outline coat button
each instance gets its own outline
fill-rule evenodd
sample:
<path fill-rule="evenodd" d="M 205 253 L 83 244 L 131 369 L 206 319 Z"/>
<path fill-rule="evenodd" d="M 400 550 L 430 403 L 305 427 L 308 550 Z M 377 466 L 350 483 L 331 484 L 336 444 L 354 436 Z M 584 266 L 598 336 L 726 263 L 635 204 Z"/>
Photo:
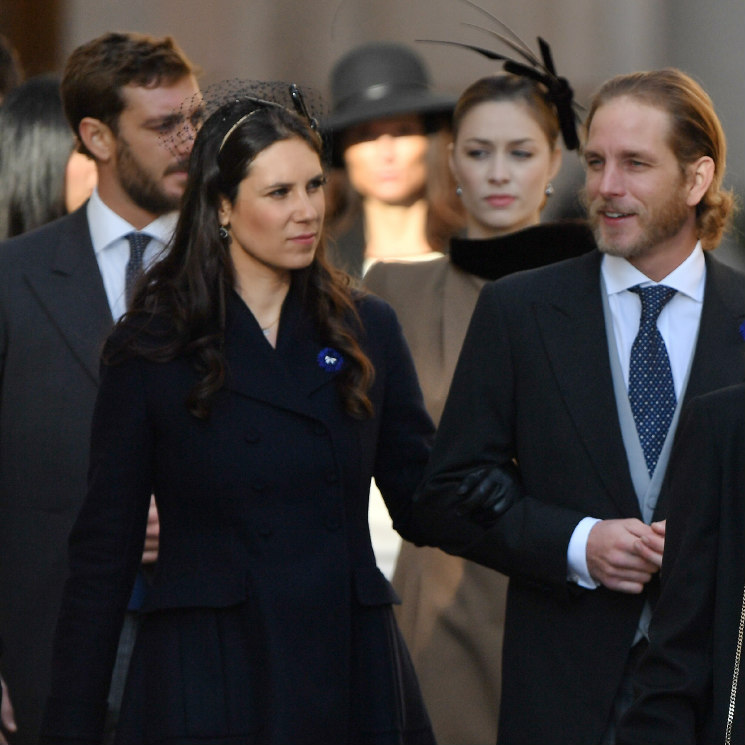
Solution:
<path fill-rule="evenodd" d="M 326 479 L 327 483 L 332 484 L 337 483 L 338 479 L 336 472 L 328 472 L 326 476 Z"/>

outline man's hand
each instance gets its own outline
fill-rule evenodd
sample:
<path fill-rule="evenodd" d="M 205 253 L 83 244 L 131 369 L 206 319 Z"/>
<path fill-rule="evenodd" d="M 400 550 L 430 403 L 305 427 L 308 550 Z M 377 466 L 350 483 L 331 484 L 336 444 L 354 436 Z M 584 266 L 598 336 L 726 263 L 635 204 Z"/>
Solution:
<path fill-rule="evenodd" d="M 7 687 L 4 681 L 0 675 L 0 684 L 2 692 L 2 702 L 0 706 L 0 745 L 7 745 L 7 741 L 3 733 L 6 732 L 17 732 L 17 726 L 14 717 L 13 707 L 9 696 Z"/>
<path fill-rule="evenodd" d="M 664 521 L 649 526 L 635 518 L 600 521 L 592 528 L 588 537 L 586 552 L 588 570 L 593 578 L 609 589 L 632 594 L 640 594 L 644 586 L 659 569 L 661 565 L 664 546 L 665 526 Z"/>
<path fill-rule="evenodd" d="M 142 558 L 142 563 L 147 564 L 151 564 L 156 562 L 158 557 L 159 541 L 159 519 L 154 496 L 151 496 L 144 548 Z"/>
<path fill-rule="evenodd" d="M 650 524 L 651 532 L 644 535 L 637 541 L 636 549 L 640 556 L 645 558 L 656 565 L 658 570 L 661 568 L 663 554 L 666 525 L 665 520 Z"/>

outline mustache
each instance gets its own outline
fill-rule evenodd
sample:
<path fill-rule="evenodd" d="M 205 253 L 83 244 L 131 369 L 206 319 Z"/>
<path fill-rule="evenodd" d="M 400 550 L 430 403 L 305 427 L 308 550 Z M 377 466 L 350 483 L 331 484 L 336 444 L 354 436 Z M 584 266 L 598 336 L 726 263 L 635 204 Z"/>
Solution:
<path fill-rule="evenodd" d="M 188 160 L 179 160 L 169 165 L 165 170 L 164 175 L 170 175 L 174 173 L 184 172 L 188 171 Z"/>
<path fill-rule="evenodd" d="M 602 212 L 615 212 L 621 214 L 628 214 L 635 213 L 635 209 L 629 209 L 622 204 L 612 200 L 606 200 L 599 197 L 593 200 L 588 197 L 586 189 L 583 186 L 578 193 L 579 200 L 589 216 L 591 217 Z"/>

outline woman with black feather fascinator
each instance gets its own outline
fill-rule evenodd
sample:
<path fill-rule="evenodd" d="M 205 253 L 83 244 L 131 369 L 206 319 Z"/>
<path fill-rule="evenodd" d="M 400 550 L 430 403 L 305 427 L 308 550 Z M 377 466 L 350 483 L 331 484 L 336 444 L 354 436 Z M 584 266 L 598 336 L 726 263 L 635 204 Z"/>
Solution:
<path fill-rule="evenodd" d="M 572 91 L 566 79 L 557 76 L 548 43 L 539 38 L 540 58 L 504 24 L 470 1 L 463 0 L 495 23 L 500 31 L 486 30 L 520 57 L 520 62 L 493 50 L 455 42 L 437 42 L 464 47 L 503 64 L 506 74 L 489 75 L 473 83 L 461 95 L 454 110 L 450 165 L 466 215 L 465 235 L 451 240 L 448 256 L 425 263 L 390 262 L 373 266 L 364 279 L 367 287 L 393 305 L 410 345 L 428 410 L 435 422 L 439 421 L 471 314 L 483 284 L 516 271 L 530 269 L 587 252 L 595 246 L 589 229 L 582 223 L 570 222 L 539 225 L 540 212 L 554 190 L 552 182 L 561 165 L 560 134 L 568 151 L 578 147 Z M 392 583 L 403 600 L 396 613 L 411 654 L 438 741 L 452 745 L 492 745 L 496 739 L 500 695 L 501 650 L 507 579 L 492 570 L 430 548 L 403 543 Z M 487 511 L 482 516 L 487 523 L 494 515 Z"/>

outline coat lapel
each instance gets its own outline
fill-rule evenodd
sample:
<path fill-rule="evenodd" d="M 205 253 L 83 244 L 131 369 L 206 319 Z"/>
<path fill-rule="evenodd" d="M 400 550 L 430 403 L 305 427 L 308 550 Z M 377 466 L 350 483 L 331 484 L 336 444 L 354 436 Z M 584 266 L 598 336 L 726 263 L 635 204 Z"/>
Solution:
<path fill-rule="evenodd" d="M 45 309 L 50 321 L 64 338 L 74 355 L 94 380 L 98 381 L 100 354 L 103 343 L 112 329 L 113 321 L 92 244 L 84 205 L 61 226 L 58 243 L 49 265 L 30 266 L 24 273 L 24 278 L 30 290 Z"/>
<path fill-rule="evenodd" d="M 565 287 L 550 300 L 535 303 L 533 308 L 543 344 L 560 393 L 575 426 L 575 430 L 607 491 L 624 515 L 638 514 L 639 510 L 630 475 L 621 433 L 613 387 L 599 276 L 600 254 L 594 252 L 574 263 L 577 273 L 572 275 Z"/>
<path fill-rule="evenodd" d="M 318 340 L 310 322 L 306 317 L 295 291 L 291 291 L 283 307 L 276 350 L 268 344 L 250 311 L 236 294 L 231 294 L 228 305 L 228 327 L 226 333 L 226 353 L 229 371 L 227 387 L 242 395 L 309 416 L 316 417 L 309 398 L 317 389 L 334 381 L 337 373 L 322 368 L 318 361 L 318 355 L 324 347 Z"/>

